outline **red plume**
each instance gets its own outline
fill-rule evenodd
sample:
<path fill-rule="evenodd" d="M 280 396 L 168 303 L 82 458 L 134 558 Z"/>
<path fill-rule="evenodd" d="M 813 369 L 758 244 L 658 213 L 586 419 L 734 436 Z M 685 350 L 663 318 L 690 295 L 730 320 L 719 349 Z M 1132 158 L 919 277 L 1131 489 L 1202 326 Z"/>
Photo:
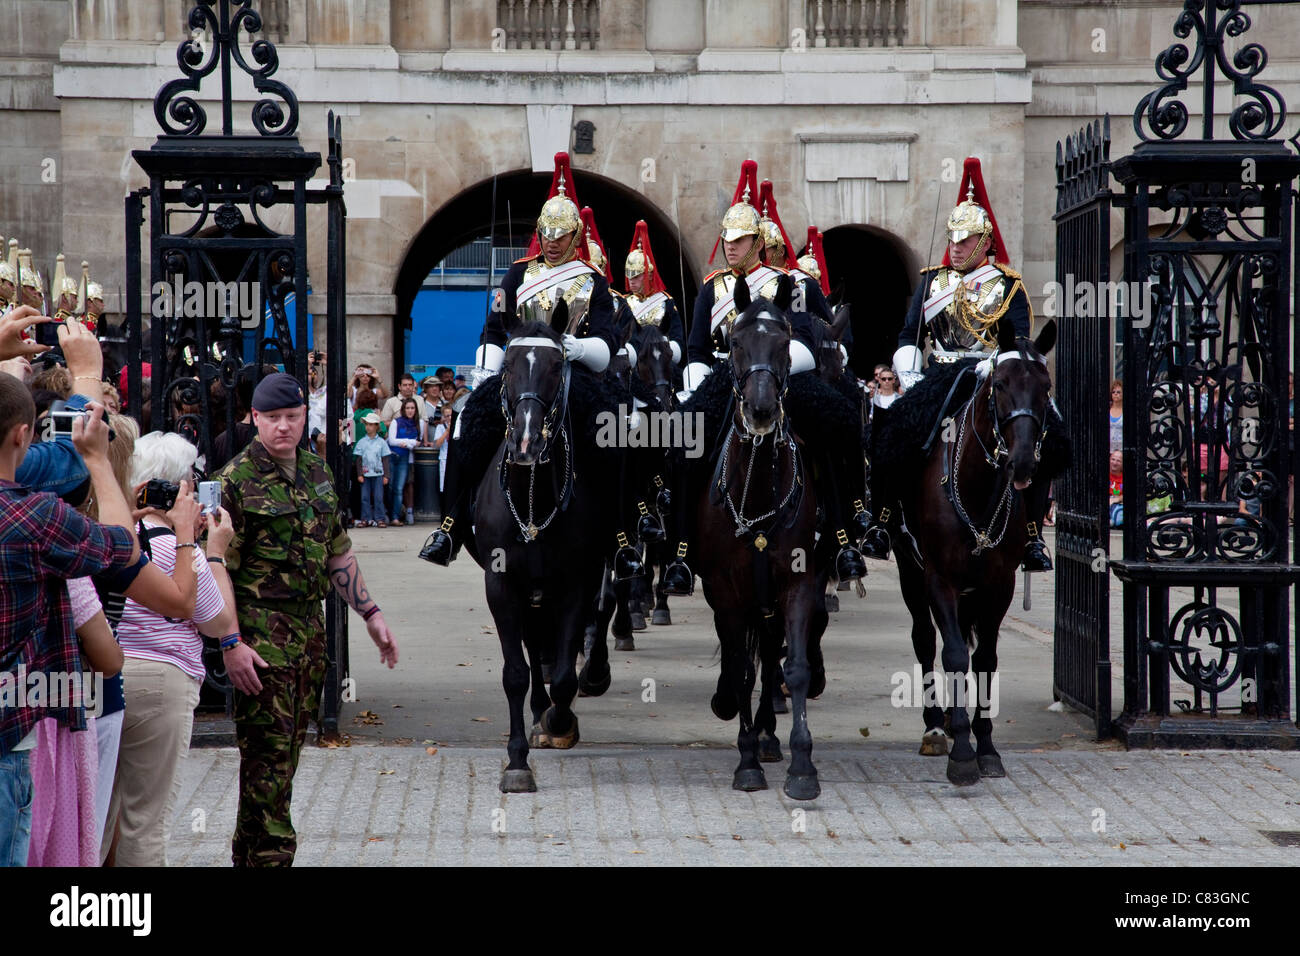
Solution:
<path fill-rule="evenodd" d="M 605 260 L 603 274 L 612 285 L 612 277 L 607 249 L 601 240 L 596 226 L 593 210 L 589 207 L 583 207 L 580 212 L 580 216 L 585 228 L 585 240 L 596 244 L 600 249 Z M 584 247 L 579 257 L 591 264 L 589 255 Z"/>
<path fill-rule="evenodd" d="M 758 201 L 757 168 L 757 162 L 751 159 L 746 159 L 742 164 L 740 178 L 732 200 L 729 206 L 742 202 L 747 186 L 749 191 L 749 197 L 748 202 L 752 205 Z M 720 235 L 711 252 L 708 262 L 712 263 L 721 241 Z"/>
<path fill-rule="evenodd" d="M 554 167 L 552 183 L 546 200 L 559 196 L 560 179 L 563 177 L 565 195 L 580 207 L 570 162 L 570 158 L 567 152 L 557 152 L 554 157 Z M 527 257 L 532 257 L 541 251 L 540 243 L 534 228 L 527 253 Z"/>
<path fill-rule="evenodd" d="M 987 213 L 992 224 L 992 239 L 988 252 L 990 257 L 1003 262 L 1008 262 L 1007 249 L 1001 235 L 985 189 L 979 158 L 967 157 L 964 163 L 963 177 L 959 189 L 958 203 L 965 201 L 969 186 L 973 186 L 973 198 Z M 949 248 L 945 248 L 945 253 L 942 261 L 944 265 L 951 265 Z"/>
<path fill-rule="evenodd" d="M 830 292 L 829 274 L 823 247 L 823 234 L 818 231 L 816 226 L 808 226 L 807 239 L 808 254 L 814 256 L 817 263 L 820 274 L 819 282 L 824 295 L 829 296 Z"/>
<path fill-rule="evenodd" d="M 648 297 L 666 290 L 653 256 L 648 233 L 648 224 L 643 220 L 639 220 L 636 225 L 631 245 L 629 249 L 629 255 L 639 248 L 646 258 L 647 266 L 647 279 L 642 293 L 643 297 Z M 627 280 L 625 275 L 625 290 L 630 291 Z"/>
<path fill-rule="evenodd" d="M 791 243 L 778 214 L 773 191 L 773 183 L 769 180 L 765 180 L 760 184 L 759 201 L 757 207 L 760 213 L 774 222 L 777 226 L 783 240 L 788 258 L 793 256 L 794 248 Z"/>

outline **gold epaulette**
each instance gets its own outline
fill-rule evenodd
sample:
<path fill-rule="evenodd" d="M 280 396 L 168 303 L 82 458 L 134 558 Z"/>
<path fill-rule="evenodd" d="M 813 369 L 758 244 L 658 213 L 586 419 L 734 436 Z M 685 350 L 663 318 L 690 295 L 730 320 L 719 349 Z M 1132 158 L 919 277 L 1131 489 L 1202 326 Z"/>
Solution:
<path fill-rule="evenodd" d="M 541 252 L 532 255 L 528 255 L 514 261 L 515 264 L 520 263 L 529 262 L 542 256 Z"/>
<path fill-rule="evenodd" d="M 1005 274 L 1008 277 L 1014 280 L 1022 279 L 1022 275 L 1018 272 L 1010 267 L 1000 262 L 994 262 L 995 267 Z"/>
<path fill-rule="evenodd" d="M 725 272 L 730 271 L 729 269 L 723 268 L 724 269 L 719 269 L 705 276 L 703 281 L 707 282 L 711 280 Z"/>
<path fill-rule="evenodd" d="M 923 275 L 929 272 L 937 271 L 949 267 L 939 264 L 940 265 L 929 266 L 921 268 L 918 274 Z"/>

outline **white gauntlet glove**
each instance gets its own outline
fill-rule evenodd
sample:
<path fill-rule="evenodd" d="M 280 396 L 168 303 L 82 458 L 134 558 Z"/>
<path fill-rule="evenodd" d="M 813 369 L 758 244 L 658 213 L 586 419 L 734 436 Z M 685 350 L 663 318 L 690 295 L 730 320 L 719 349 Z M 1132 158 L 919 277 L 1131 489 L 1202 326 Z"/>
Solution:
<path fill-rule="evenodd" d="M 922 379 L 922 353 L 915 345 L 901 346 L 895 353 L 893 359 L 894 369 L 900 383 L 904 389 L 909 389 Z"/>
<path fill-rule="evenodd" d="M 579 338 L 570 334 L 566 334 L 561 337 L 566 358 L 572 361 L 580 362 L 596 373 L 603 372 L 608 365 L 610 357 L 609 347 L 604 340 L 596 337 Z"/>

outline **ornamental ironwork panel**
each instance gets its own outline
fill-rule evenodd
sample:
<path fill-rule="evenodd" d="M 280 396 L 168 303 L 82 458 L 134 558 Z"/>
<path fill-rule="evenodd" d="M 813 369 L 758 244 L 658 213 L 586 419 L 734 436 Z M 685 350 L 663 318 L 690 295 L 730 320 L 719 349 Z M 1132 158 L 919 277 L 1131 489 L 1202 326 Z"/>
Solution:
<path fill-rule="evenodd" d="M 1251 25 L 1243 2 L 1187 0 L 1173 32 L 1195 44 L 1176 43 L 1157 56 L 1156 69 L 1164 84 L 1140 100 L 1133 123 L 1143 143 L 1113 165 L 1114 176 L 1125 188 L 1124 280 L 1131 291 L 1120 311 L 1124 342 L 1124 558 L 1111 564 L 1124 584 L 1124 708 L 1116 728 L 1131 746 L 1295 746 L 1300 739 L 1291 713 L 1289 600 L 1299 569 L 1288 546 L 1288 481 L 1295 471 L 1294 453 L 1288 448 L 1288 365 L 1292 355 L 1293 213 L 1300 156 L 1277 136 L 1286 124 L 1286 106 L 1276 91 L 1256 81 L 1268 58 L 1259 43 L 1244 43 L 1229 60 L 1226 40 L 1241 37 Z M 1214 82 L 1221 74 L 1232 80 L 1237 103 L 1225 123 L 1233 140 L 1214 140 Z M 1203 84 L 1201 138 L 1178 139 L 1188 129 L 1188 108 L 1175 98 L 1199 70 Z"/>
<path fill-rule="evenodd" d="M 264 27 L 250 0 L 198 0 L 187 17 L 191 35 L 177 46 L 177 62 L 184 76 L 163 85 L 154 99 L 155 115 L 164 131 L 151 148 L 131 154 L 149 177 L 149 185 L 127 196 L 127 337 L 132 355 L 144 355 L 152 368 L 147 390 L 139 362 L 128 365 L 128 411 L 148 430 L 175 431 L 197 444 L 203 464 L 217 466 L 218 434 L 226 434 L 223 461 L 243 449 L 234 436 L 243 410 L 236 407 L 241 384 L 246 394 L 271 366 L 294 375 L 308 393 L 309 342 L 308 206 L 326 205 L 328 274 L 323 282 L 327 314 L 326 423 L 343 418 L 346 358 L 344 301 L 346 288 L 341 123 L 331 111 L 328 118 L 328 186 L 309 190 L 308 182 L 321 166 L 321 154 L 305 151 L 297 139 L 298 103 L 291 89 L 273 77 L 279 64 L 274 44 L 265 39 L 253 40 L 246 56 L 239 43 Z M 323 731 L 336 732 L 342 683 L 347 673 L 347 607 L 332 592 L 325 604 L 330 663 L 320 718 Z M 235 131 L 230 77 L 235 66 L 249 75 L 260 95 L 250 114 L 251 132 Z M 206 136 L 207 112 L 188 92 L 198 92 L 203 79 L 215 73 L 221 84 L 221 133 Z M 327 458 L 335 476 L 341 507 L 346 508 L 350 475 L 336 428 L 325 427 Z M 209 686 L 230 695 L 219 650 L 206 649 Z M 149 229 L 148 274 L 143 275 L 141 229 L 147 215 Z"/>
<path fill-rule="evenodd" d="M 1074 465 L 1054 483 L 1057 503 L 1053 696 L 1092 716 L 1099 740 L 1111 734 L 1111 677 L 1109 631 L 1109 577 L 1104 559 L 1109 555 L 1109 522 L 1105 496 L 1109 427 L 1103 398 L 1109 391 L 1110 314 L 1102 297 L 1092 299 L 1103 307 L 1093 310 L 1075 309 L 1072 295 L 1065 294 L 1057 318 L 1056 401 L 1073 447 Z M 1110 276 L 1109 116 L 1057 143 L 1056 281 L 1060 290 L 1108 288 Z"/>

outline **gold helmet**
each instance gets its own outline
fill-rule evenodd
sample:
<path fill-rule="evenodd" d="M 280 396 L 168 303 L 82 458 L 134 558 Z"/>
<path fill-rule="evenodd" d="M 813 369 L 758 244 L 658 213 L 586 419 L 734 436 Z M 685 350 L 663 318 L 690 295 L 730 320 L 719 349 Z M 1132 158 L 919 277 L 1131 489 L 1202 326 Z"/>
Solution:
<path fill-rule="evenodd" d="M 33 289 L 39 296 L 44 297 L 44 287 L 42 278 L 39 272 L 35 267 L 33 263 L 32 253 L 30 249 L 23 249 L 18 252 L 21 269 L 21 281 L 24 288 Z"/>
<path fill-rule="evenodd" d="M 554 240 L 579 229 L 582 223 L 576 193 L 572 188 L 572 176 L 568 153 L 560 152 L 554 156 L 555 167 L 550 195 L 543 206 L 537 222 L 537 232 L 543 239 Z"/>
<path fill-rule="evenodd" d="M 721 222 L 720 239 L 727 241 L 733 241 L 747 235 L 760 235 L 760 214 L 752 203 L 757 197 L 757 186 L 756 182 L 757 164 L 754 160 L 748 159 L 742 163 L 741 176 L 730 207 L 725 212 Z"/>
<path fill-rule="evenodd" d="M 82 270 L 82 275 L 81 286 L 84 291 L 86 303 L 93 301 L 98 301 L 103 306 L 103 288 L 101 284 L 90 279 L 90 270 L 89 263 L 83 259 L 81 264 Z"/>
<path fill-rule="evenodd" d="M 11 285 L 17 284 L 17 247 L 19 242 L 15 239 L 11 239 L 7 248 L 8 256 L 0 260 L 0 281 L 7 282 Z M 0 236 L 0 249 L 5 248 Z"/>
<path fill-rule="evenodd" d="M 598 243 L 588 237 L 587 242 L 588 255 L 587 260 L 599 273 L 604 274 L 606 269 L 606 260 L 603 251 Z"/>
<path fill-rule="evenodd" d="M 821 280 L 821 271 L 815 255 L 808 254 L 798 258 L 797 263 L 800 269 L 814 279 Z"/>
<path fill-rule="evenodd" d="M 78 292 L 78 284 L 76 279 L 68 275 L 66 269 L 66 256 L 60 252 L 56 257 L 56 264 L 52 287 L 52 292 L 55 296 L 70 295 L 76 296 Z"/>
<path fill-rule="evenodd" d="M 947 228 L 950 241 L 956 243 L 974 234 L 988 236 L 993 233 L 993 223 L 986 209 L 974 200 L 974 184 L 968 185 L 967 198 L 954 207 L 947 221 Z"/>
<path fill-rule="evenodd" d="M 624 273 L 626 277 L 630 278 L 638 276 L 647 271 L 648 263 L 644 252 L 639 249 L 635 249 L 626 256 Z"/>

